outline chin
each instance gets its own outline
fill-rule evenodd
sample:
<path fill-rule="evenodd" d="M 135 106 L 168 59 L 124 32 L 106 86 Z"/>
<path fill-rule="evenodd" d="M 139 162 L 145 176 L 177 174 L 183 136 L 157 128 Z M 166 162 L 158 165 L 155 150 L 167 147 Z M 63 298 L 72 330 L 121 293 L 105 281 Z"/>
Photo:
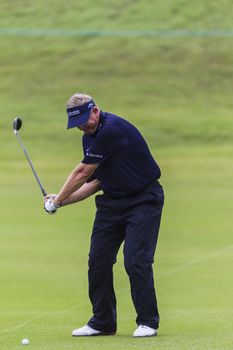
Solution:
<path fill-rule="evenodd" d="M 84 134 L 89 135 L 91 135 L 95 133 L 91 130 L 88 130 L 84 132 Z"/>
<path fill-rule="evenodd" d="M 96 132 L 96 128 L 91 128 L 84 131 L 84 133 L 88 135 L 91 135 L 95 133 Z"/>

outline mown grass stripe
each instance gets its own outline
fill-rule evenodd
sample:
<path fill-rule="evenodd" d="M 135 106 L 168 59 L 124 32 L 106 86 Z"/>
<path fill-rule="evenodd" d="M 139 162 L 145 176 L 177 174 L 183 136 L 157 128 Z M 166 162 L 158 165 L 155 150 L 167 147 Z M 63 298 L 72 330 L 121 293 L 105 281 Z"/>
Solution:
<path fill-rule="evenodd" d="M 52 36 L 63 37 L 87 36 L 92 37 L 152 37 L 165 37 L 169 38 L 178 37 L 233 37 L 233 30 L 157 30 L 153 31 L 117 30 L 96 30 L 60 29 L 33 29 L 11 28 L 0 28 L 0 36 L 43 36 L 48 37 Z"/>

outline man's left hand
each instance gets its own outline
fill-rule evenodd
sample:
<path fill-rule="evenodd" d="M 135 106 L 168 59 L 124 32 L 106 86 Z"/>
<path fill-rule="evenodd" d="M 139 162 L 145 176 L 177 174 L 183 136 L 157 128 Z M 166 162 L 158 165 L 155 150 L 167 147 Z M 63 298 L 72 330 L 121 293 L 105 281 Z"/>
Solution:
<path fill-rule="evenodd" d="M 46 200 L 44 204 L 44 208 L 47 213 L 51 215 L 55 214 L 57 210 L 57 208 L 60 206 L 56 206 L 54 203 L 54 200 L 50 198 Z"/>

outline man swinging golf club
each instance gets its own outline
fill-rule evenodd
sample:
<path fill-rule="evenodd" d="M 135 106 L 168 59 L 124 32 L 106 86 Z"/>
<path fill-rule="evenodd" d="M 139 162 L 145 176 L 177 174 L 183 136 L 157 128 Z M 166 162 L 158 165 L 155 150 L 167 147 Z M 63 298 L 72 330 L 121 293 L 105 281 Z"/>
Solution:
<path fill-rule="evenodd" d="M 92 233 L 88 265 L 89 295 L 93 308 L 93 315 L 84 327 L 73 330 L 72 336 L 114 335 L 117 329 L 116 300 L 113 284 L 113 268 L 119 248 L 124 240 L 124 263 L 130 282 L 132 298 L 137 315 L 136 322 L 138 326 L 132 336 L 137 337 L 156 336 L 159 325 L 159 316 L 154 285 L 152 264 L 153 264 L 159 229 L 164 199 L 163 189 L 158 180 L 160 176 L 160 170 L 140 132 L 129 122 L 115 115 L 101 111 L 90 95 L 80 94 L 75 94 L 67 102 L 68 129 L 76 127 L 83 132 L 83 146 L 84 158 L 69 175 L 63 187 L 57 195 L 50 194 L 45 197 L 44 204 L 45 210 L 50 214 L 54 213 L 60 206 L 68 205 L 82 200 L 102 190 L 103 194 L 95 196 L 97 210 Z"/>

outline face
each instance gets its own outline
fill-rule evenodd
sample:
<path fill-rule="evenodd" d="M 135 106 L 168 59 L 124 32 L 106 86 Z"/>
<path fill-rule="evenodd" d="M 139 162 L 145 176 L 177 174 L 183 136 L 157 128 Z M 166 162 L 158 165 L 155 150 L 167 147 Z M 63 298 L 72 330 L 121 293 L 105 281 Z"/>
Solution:
<path fill-rule="evenodd" d="M 87 123 L 82 125 L 83 126 L 77 127 L 77 128 L 85 133 L 85 134 L 90 135 L 94 134 L 96 131 L 99 123 L 99 119 L 100 111 L 98 107 L 94 107 L 92 110 Z"/>

